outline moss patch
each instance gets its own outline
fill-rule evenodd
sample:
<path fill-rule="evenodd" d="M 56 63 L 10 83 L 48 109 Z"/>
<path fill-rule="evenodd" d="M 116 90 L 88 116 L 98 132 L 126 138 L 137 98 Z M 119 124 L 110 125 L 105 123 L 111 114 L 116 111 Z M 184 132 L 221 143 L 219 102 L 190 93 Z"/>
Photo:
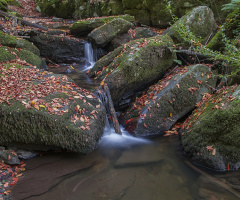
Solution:
<path fill-rule="evenodd" d="M 240 161 L 240 120 L 239 122 L 240 114 L 240 87 L 234 86 L 229 88 L 225 88 L 220 91 L 215 95 L 211 97 L 211 96 L 205 101 L 202 104 L 193 114 L 189 119 L 182 136 L 182 141 L 185 151 L 190 152 L 196 160 L 216 169 L 223 166 L 220 170 L 225 170 L 224 166 L 225 168 L 229 163 L 231 169 L 235 169 L 235 164 Z M 225 165 L 221 165 L 215 162 L 215 153 L 220 157 L 222 157 L 222 161 Z M 217 152 L 207 151 L 207 146 L 212 146 Z"/>
<path fill-rule="evenodd" d="M 29 51 L 37 55 L 38 57 L 40 54 L 40 53 L 37 47 L 36 48 L 33 44 L 26 40 L 22 39 L 18 39 L 17 37 L 13 36 L 11 36 L 7 34 L 2 31 L 0 31 L 0 44 L 2 44 L 4 46 L 8 46 L 8 47 L 24 49 Z"/>

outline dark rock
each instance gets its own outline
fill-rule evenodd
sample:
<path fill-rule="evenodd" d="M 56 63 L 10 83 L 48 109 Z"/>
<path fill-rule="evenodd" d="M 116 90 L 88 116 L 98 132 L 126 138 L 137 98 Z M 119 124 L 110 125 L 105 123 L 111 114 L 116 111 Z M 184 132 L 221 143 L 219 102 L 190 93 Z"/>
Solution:
<path fill-rule="evenodd" d="M 6 164 L 13 165 L 18 164 L 16 165 L 20 164 L 20 160 L 18 159 L 18 155 L 17 157 L 14 153 L 11 152 L 13 151 L 7 150 L 0 150 L 0 160 L 3 160 Z"/>
<path fill-rule="evenodd" d="M 63 18 L 61 18 L 53 17 L 51 21 L 54 22 L 63 22 Z"/>
<path fill-rule="evenodd" d="M 80 62 L 81 62 L 81 57 L 84 57 L 84 42 L 85 41 L 62 36 L 57 36 L 42 34 L 39 35 L 30 37 L 30 41 L 32 42 L 39 48 L 41 56 L 45 57 L 54 62 L 59 63 Z"/>
<path fill-rule="evenodd" d="M 39 156 L 39 152 L 35 151 L 30 151 L 26 150 L 18 149 L 16 152 L 18 156 L 18 158 L 25 159 L 25 160 L 28 159 L 38 156 Z"/>
<path fill-rule="evenodd" d="M 173 77 L 171 74 L 171 79 L 162 80 L 158 83 L 150 87 L 147 93 L 140 97 L 134 102 L 129 110 L 124 117 L 124 124 L 128 130 L 135 126 L 134 134 L 143 136 L 161 134 L 165 133 L 175 122 L 186 114 L 194 108 L 197 102 L 201 100 L 203 94 L 210 91 L 208 86 L 214 87 L 216 83 L 216 78 L 210 78 L 212 74 L 208 67 L 203 65 L 193 65 L 185 69 L 181 69 L 175 71 L 176 74 Z"/>

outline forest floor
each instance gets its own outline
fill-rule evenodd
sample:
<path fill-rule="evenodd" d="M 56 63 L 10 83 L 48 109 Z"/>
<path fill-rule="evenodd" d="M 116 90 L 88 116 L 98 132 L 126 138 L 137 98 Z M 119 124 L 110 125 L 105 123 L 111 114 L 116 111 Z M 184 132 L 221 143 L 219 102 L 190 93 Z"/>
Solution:
<path fill-rule="evenodd" d="M 27 165 L 22 160 L 20 165 L 9 165 L 5 163 L 2 161 L 0 161 L 0 200 L 9 199 L 11 196 L 11 187 L 13 187 L 18 181 L 21 176 L 22 178 L 22 173 L 25 169 L 25 165 Z M 10 11 L 14 11 L 17 12 L 25 18 L 29 18 L 26 20 L 34 23 L 35 18 L 33 17 L 40 17 L 41 15 L 36 9 L 36 5 L 34 1 L 35 0 L 18 0 L 19 4 L 20 3 L 21 7 L 10 5 L 8 7 Z M 12 26 L 11 22 L 8 21 L 3 18 L 0 17 L 0 23 L 1 29 L 11 33 L 12 30 Z M 9 155 L 9 159 L 11 157 L 10 153 Z"/>

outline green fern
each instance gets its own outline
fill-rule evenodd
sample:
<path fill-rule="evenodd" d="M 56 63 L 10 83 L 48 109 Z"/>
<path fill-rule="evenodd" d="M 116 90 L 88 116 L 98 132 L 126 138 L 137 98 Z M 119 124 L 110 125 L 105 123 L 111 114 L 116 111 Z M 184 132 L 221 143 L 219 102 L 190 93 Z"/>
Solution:
<path fill-rule="evenodd" d="M 240 6 L 240 0 L 231 0 L 231 3 L 227 4 L 225 4 L 222 6 L 222 10 L 232 10 L 237 9 L 235 8 Z"/>

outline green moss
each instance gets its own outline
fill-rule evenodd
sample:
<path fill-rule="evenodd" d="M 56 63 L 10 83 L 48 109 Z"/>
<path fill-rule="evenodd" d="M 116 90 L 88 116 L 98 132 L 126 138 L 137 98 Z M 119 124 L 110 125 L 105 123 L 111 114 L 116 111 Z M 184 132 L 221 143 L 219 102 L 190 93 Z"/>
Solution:
<path fill-rule="evenodd" d="M 231 163 L 232 167 L 234 163 L 239 162 L 240 158 L 240 120 L 239 122 L 240 114 L 240 109 L 239 102 L 240 95 L 234 97 L 237 99 L 229 101 L 228 99 L 233 97 L 233 91 L 240 91 L 240 86 L 236 89 L 229 88 L 228 90 L 223 90 L 203 104 L 198 110 L 194 112 L 189 122 L 182 138 L 183 145 L 185 150 L 193 154 L 197 155 L 202 149 L 206 149 L 207 146 L 213 146 L 216 150 L 218 154 L 222 155 L 224 160 L 225 164 Z M 214 158 L 212 155 L 209 159 Z"/>
<path fill-rule="evenodd" d="M 17 37 L 13 36 L 11 36 L 7 34 L 2 31 L 0 31 L 0 44 L 4 46 L 7 46 L 13 48 L 19 48 L 24 49 L 30 51 L 35 54 L 39 56 L 40 54 L 40 53 L 37 47 L 36 48 L 33 44 L 26 40 L 22 39 L 18 39 Z"/>
<path fill-rule="evenodd" d="M 34 54 L 29 51 L 25 50 L 17 50 L 17 49 L 4 46 L 0 47 L 0 62 L 4 62 L 19 58 L 26 61 L 27 62 L 38 67 L 43 67 L 44 64 L 41 58 L 38 56 Z"/>
<path fill-rule="evenodd" d="M 72 24 L 70 28 L 71 33 L 75 35 L 86 35 L 96 28 L 97 28 L 114 19 L 120 18 L 130 22 L 134 22 L 135 20 L 133 16 L 127 15 L 122 15 L 118 16 L 113 16 L 107 17 L 95 18 L 84 20 L 78 21 Z"/>
<path fill-rule="evenodd" d="M 26 61 L 26 62 L 38 67 L 41 66 L 42 62 L 42 59 L 38 56 L 27 50 L 22 50 L 18 52 L 17 53 L 18 57 L 21 59 Z"/>
<path fill-rule="evenodd" d="M 130 10 L 125 10 L 124 13 L 127 14 L 128 14 L 135 17 L 135 19 L 141 23 L 142 24 L 150 26 L 152 25 L 150 12 L 147 10 L 140 9 L 142 10 L 135 9 L 132 9 Z"/>
<path fill-rule="evenodd" d="M 9 52 L 9 48 L 7 47 L 2 47 L 4 46 L 0 47 L 0 62 L 3 62 L 10 61 L 16 58 L 17 57 Z"/>
<path fill-rule="evenodd" d="M 8 2 L 5 0 L 0 0 L 0 10 L 4 11 L 5 12 L 9 11 L 8 10 Z"/>

